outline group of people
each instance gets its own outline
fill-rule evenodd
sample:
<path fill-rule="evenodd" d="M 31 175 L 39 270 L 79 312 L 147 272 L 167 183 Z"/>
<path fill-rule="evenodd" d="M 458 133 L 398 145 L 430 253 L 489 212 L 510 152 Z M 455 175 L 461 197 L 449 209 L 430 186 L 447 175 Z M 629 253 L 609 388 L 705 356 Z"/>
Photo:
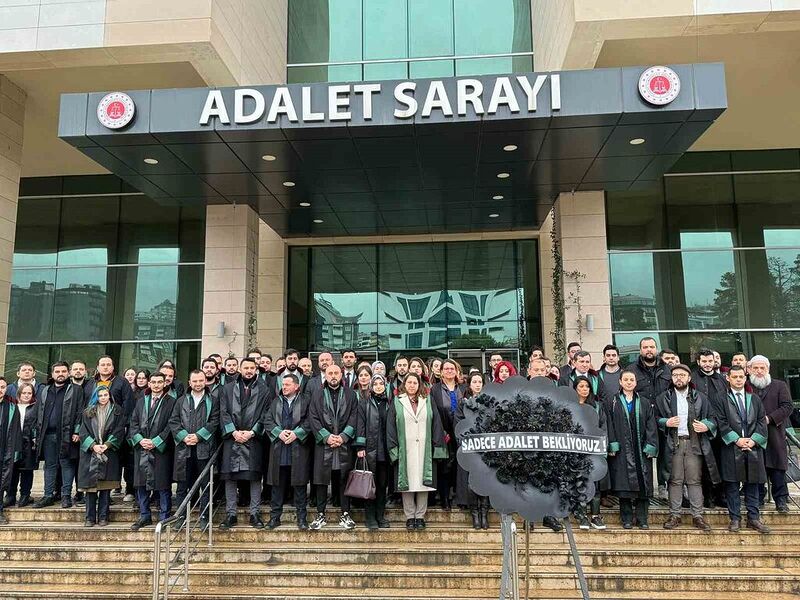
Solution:
<path fill-rule="evenodd" d="M 152 504 L 162 520 L 172 515 L 174 483 L 176 503 L 181 504 L 213 458 L 224 496 L 223 530 L 237 525 L 237 507 L 247 506 L 251 527 L 279 528 L 285 502 L 295 504 L 299 529 L 325 528 L 329 504 L 340 508 L 339 526 L 348 530 L 356 526 L 350 512 L 353 501 L 363 504 L 368 529 L 388 528 L 387 503 L 401 501 L 408 530 L 424 529 L 429 497 L 449 511 L 453 504 L 469 509 L 475 529 L 488 529 L 489 500 L 470 491 L 467 474 L 456 464 L 456 430 L 466 398 L 481 395 L 485 381 L 501 384 L 518 371 L 498 353 L 490 356 L 488 374 L 475 368 L 465 373 L 455 360 L 397 356 L 390 372 L 382 361 L 359 361 L 353 349 L 341 351 L 339 363 L 329 351 L 318 354 L 316 371 L 311 360 L 290 349 L 276 360 L 256 349 L 240 359 L 213 354 L 189 374 L 187 385 L 175 378 L 175 365 L 167 360 L 154 372 L 129 369 L 118 375 L 111 357 L 101 357 L 91 378 L 83 361 L 53 363 L 47 384 L 36 384 L 34 364 L 21 362 L 15 383 L 0 378 L 0 491 L 5 494 L 2 507 L 30 505 L 33 473 L 44 462 L 44 494 L 33 506 L 86 504 L 86 526 L 107 525 L 112 491 L 125 488 L 125 501 L 136 500 L 140 513 L 133 530 L 153 524 Z M 551 364 L 539 347 L 531 352 L 526 376 L 574 388 L 576 401 L 593 406 L 608 439 L 608 476 L 597 485 L 598 494 L 575 514 L 581 528 L 605 529 L 599 507 L 618 497 L 623 528 L 648 527 L 648 502 L 654 494 L 653 461 L 657 460 L 657 481 L 669 495 L 670 516 L 664 528 L 679 527 L 685 493 L 695 528 L 708 530 L 702 509 L 714 500 L 728 506 L 732 532 L 740 528 L 740 485 L 747 503 L 747 526 L 767 534 L 759 512 L 768 478 L 778 511 L 788 510 L 786 433 L 793 407 L 786 383 L 770 379 L 768 359 L 737 354 L 727 370 L 715 363 L 714 351 L 700 351 L 695 369 L 680 363 L 675 353 L 657 349 L 653 338 L 643 338 L 638 361 L 622 369 L 616 346 L 605 347 L 602 367 L 594 370 L 591 355 L 574 342 L 568 346 L 569 363 L 561 367 Z M 354 500 L 347 484 L 353 469 L 373 472 L 375 498 Z M 200 485 L 199 526 L 209 526 L 209 486 Z M 271 504 L 268 522 L 261 520 L 261 501 Z M 543 524 L 559 532 L 560 521 L 548 516 Z M 317 511 L 309 524 L 308 506 Z M 0 508 L 0 523 L 7 522 Z"/>

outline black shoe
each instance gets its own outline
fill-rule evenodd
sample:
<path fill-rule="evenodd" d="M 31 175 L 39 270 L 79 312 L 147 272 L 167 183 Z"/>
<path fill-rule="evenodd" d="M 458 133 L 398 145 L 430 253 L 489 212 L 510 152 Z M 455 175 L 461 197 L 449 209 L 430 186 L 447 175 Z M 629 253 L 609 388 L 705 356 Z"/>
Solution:
<path fill-rule="evenodd" d="M 416 520 L 414 519 L 407 519 L 406 524 L 406 529 L 410 531 L 416 529 Z"/>
<path fill-rule="evenodd" d="M 477 530 L 481 529 L 482 524 L 481 520 L 481 516 L 478 510 L 472 510 L 471 513 L 472 521 L 472 525 L 473 529 Z"/>
<path fill-rule="evenodd" d="M 136 531 L 144 527 L 150 526 L 153 524 L 151 518 L 140 517 L 138 520 L 131 525 L 131 530 Z"/>
<path fill-rule="evenodd" d="M 219 526 L 219 528 L 225 530 L 230 529 L 236 525 L 238 521 L 236 515 L 227 515 L 223 522 Z"/>
<path fill-rule="evenodd" d="M 52 506 L 55 502 L 54 497 L 50 496 L 44 496 L 32 506 L 37 509 Z"/>
<path fill-rule="evenodd" d="M 776 508 L 777 512 L 784 514 L 791 512 L 787 503 L 779 503 L 781 504 L 777 504 Z"/>
<path fill-rule="evenodd" d="M 561 532 L 563 529 L 563 524 L 557 519 L 549 515 L 544 517 L 542 522 L 543 526 L 550 528 L 553 532 Z"/>
<path fill-rule="evenodd" d="M 71 508 L 73 505 L 71 498 L 67 496 L 68 497 L 62 497 L 61 504 L 61 508 Z"/>
<path fill-rule="evenodd" d="M 30 495 L 25 495 L 21 496 L 18 503 L 17 502 L 17 507 L 22 508 L 27 506 L 31 504 L 32 502 Z"/>
<path fill-rule="evenodd" d="M 85 520 L 84 527 L 90 528 L 88 527 L 94 527 L 96 523 L 94 521 L 90 520 L 86 519 L 88 520 Z"/>
<path fill-rule="evenodd" d="M 16 498 L 11 496 L 7 496 L 3 502 L 2 506 L 4 507 L 2 508 L 8 508 L 14 506 L 16 503 Z"/>
<path fill-rule="evenodd" d="M 309 525 L 307 521 L 307 518 L 303 516 L 304 517 L 298 517 L 297 524 L 298 529 L 304 531 L 309 529 Z"/>
<path fill-rule="evenodd" d="M 249 523 L 253 528 L 260 529 L 264 529 L 265 526 L 261 517 L 259 514 L 252 514 L 249 519 Z"/>
<path fill-rule="evenodd" d="M 379 528 L 390 528 L 390 523 L 387 519 L 383 518 L 379 518 L 378 520 L 378 524 Z"/>
<path fill-rule="evenodd" d="M 416 519 L 416 529 L 418 529 L 422 530 L 426 529 L 426 523 L 424 519 Z"/>
<path fill-rule="evenodd" d="M 270 530 L 275 529 L 281 526 L 281 523 L 280 518 L 275 517 L 271 517 L 269 521 L 266 527 L 270 529 Z M 252 524 L 252 520 L 251 518 L 251 522 Z"/>
<path fill-rule="evenodd" d="M 633 526 L 631 522 L 623 522 L 622 525 L 623 529 L 629 530 L 633 528 Z"/>
<path fill-rule="evenodd" d="M 80 494 L 76 494 L 75 498 L 74 499 L 74 504 L 77 506 L 85 506 L 86 503 L 84 495 L 82 493 Z"/>

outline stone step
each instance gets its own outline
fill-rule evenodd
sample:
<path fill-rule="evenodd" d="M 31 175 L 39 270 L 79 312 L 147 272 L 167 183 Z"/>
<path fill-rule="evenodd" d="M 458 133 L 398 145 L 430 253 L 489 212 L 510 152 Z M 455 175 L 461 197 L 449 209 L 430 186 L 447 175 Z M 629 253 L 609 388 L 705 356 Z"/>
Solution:
<path fill-rule="evenodd" d="M 424 531 L 408 531 L 400 526 L 371 532 L 362 526 L 348 531 L 332 525 L 318 531 L 300 531 L 291 526 L 284 526 L 275 530 L 257 530 L 241 523 L 230 531 L 215 529 L 214 538 L 217 542 L 257 543 L 291 543 L 315 541 L 318 548 L 331 543 L 366 543 L 378 545 L 388 543 L 402 543 L 412 546 L 421 542 L 446 545 L 492 543 L 500 545 L 500 529 L 476 530 L 467 527 L 445 524 L 432 525 Z M 688 528 L 669 531 L 655 527 L 649 530 L 627 530 L 617 527 L 610 527 L 604 531 L 575 530 L 578 547 L 604 539 L 612 540 L 617 547 L 630 546 L 666 547 L 673 546 L 698 546 L 707 547 L 740 545 L 755 546 L 795 546 L 800 535 L 797 528 L 774 527 L 770 536 L 744 529 L 735 534 L 721 528 L 703 532 Z M 0 528 L 0 546 L 18 542 L 66 542 L 89 544 L 101 542 L 116 545 L 136 542 L 144 544 L 152 543 L 154 532 L 153 526 L 133 532 L 126 523 L 114 523 L 104 528 L 86 528 L 76 523 L 46 523 L 17 522 Z M 537 528 L 532 534 L 532 544 L 562 544 L 567 542 L 566 534 Z M 519 541 L 524 544 L 524 534 L 520 531 Z"/>
<path fill-rule="evenodd" d="M 440 567 L 499 566 L 502 562 L 502 552 L 497 544 L 473 544 L 467 547 L 451 547 L 420 543 L 412 545 L 329 544 L 322 549 L 311 543 L 275 546 L 268 543 L 244 546 L 236 543 L 222 542 L 210 548 L 201 543 L 192 554 L 191 563 L 247 563 L 275 566 L 311 563 L 318 565 L 371 565 L 377 568 L 384 564 L 413 566 L 420 565 Z M 800 554 L 790 548 L 770 546 L 753 549 L 734 546 L 704 547 L 662 548 L 655 552 L 649 547 L 618 547 L 612 538 L 605 543 L 592 543 L 579 546 L 581 560 L 585 566 L 604 567 L 685 568 L 713 570 L 719 568 L 800 568 Z M 51 564 L 57 562 L 103 562 L 123 565 L 152 564 L 152 544 L 137 544 L 129 546 L 90 545 L 77 547 L 69 544 L 41 546 L 35 543 L 0 546 L 0 570 L 7 561 L 32 561 L 38 564 Z M 530 551 L 530 567 L 572 565 L 571 553 L 566 545 L 536 545 Z M 521 567 L 525 565 L 524 548 L 521 544 L 519 558 Z"/>
<path fill-rule="evenodd" d="M 442 570 L 425 566 L 414 568 L 404 565 L 382 565 L 379 571 L 368 566 L 330 565 L 326 569 L 312 563 L 276 567 L 251 564 L 202 563 L 193 565 L 190 575 L 190 587 L 198 590 L 210 585 L 239 589 L 272 587 L 301 588 L 312 587 L 342 590 L 396 588 L 438 590 L 444 595 L 450 590 L 477 589 L 489 594 L 499 588 L 499 569 L 494 566 L 487 567 L 471 566 L 468 571 L 453 569 Z M 644 591 L 654 589 L 676 591 L 730 591 L 760 593 L 800 593 L 800 569 L 770 569 L 717 568 L 714 573 L 683 572 L 679 575 L 658 570 L 600 567 L 586 567 L 585 571 L 590 589 L 601 591 Z M 4 587 L 19 584 L 47 584 L 67 582 L 76 587 L 102 585 L 141 586 L 149 581 L 150 569 L 99 563 L 60 563 L 56 566 L 37 565 L 16 561 L 4 562 L 0 577 Z M 567 566 L 537 567 L 531 574 L 531 586 L 540 590 L 576 588 L 574 570 Z"/>

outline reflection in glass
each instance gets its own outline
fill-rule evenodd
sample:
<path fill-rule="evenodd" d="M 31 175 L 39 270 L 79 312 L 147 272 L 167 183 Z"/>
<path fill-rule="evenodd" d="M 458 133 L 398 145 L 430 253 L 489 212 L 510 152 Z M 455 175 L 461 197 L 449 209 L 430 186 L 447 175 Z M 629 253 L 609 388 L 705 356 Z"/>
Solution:
<path fill-rule="evenodd" d="M 89 198 L 73 197 L 62 199 L 62 218 L 60 226 L 61 235 L 59 243 L 58 265 L 102 265 L 116 262 L 116 254 L 119 219 L 119 198 L 115 196 L 90 197 Z"/>
<path fill-rule="evenodd" d="M 12 273 L 12 280 L 10 294 L 8 336 L 8 342 L 14 342 L 23 341 L 28 342 L 49 341 L 52 336 L 53 309 L 55 300 L 56 280 L 56 271 L 52 269 L 14 269 Z"/>
<path fill-rule="evenodd" d="M 55 266 L 57 253 L 59 229 L 60 209 L 60 198 L 47 198 L 45 199 L 23 199 L 18 202 L 13 264 L 14 268 L 34 266 Z"/>
<path fill-rule="evenodd" d="M 686 306 L 686 329 L 714 329 L 739 326 L 744 323 L 740 319 L 741 298 L 734 261 L 734 251 L 720 252 L 710 251 L 708 252 L 689 252 L 681 253 L 684 295 L 682 303 L 676 298 L 677 307 Z"/>
<path fill-rule="evenodd" d="M 654 254 L 641 252 L 634 253 L 614 253 L 609 255 L 610 267 L 612 320 L 614 329 L 639 331 L 656 329 L 664 326 L 659 324 L 655 287 Z"/>
<path fill-rule="evenodd" d="M 364 60 L 377 59 L 404 58 L 408 56 L 408 24 L 407 5 L 406 1 L 388 0 L 369 0 L 363 3 L 363 56 Z M 380 77 L 370 77 L 365 69 L 365 79 L 377 79 Z"/>
<path fill-rule="evenodd" d="M 58 269 L 54 306 L 53 339 L 57 341 L 85 341 L 110 339 L 109 321 L 113 310 L 109 293 L 109 277 L 113 276 L 111 271 L 104 267 L 80 268 Z"/>
<path fill-rule="evenodd" d="M 532 50 L 530 4 L 529 0 L 454 0 L 455 34 L 455 51 L 457 55 L 476 55 L 528 51 Z"/>

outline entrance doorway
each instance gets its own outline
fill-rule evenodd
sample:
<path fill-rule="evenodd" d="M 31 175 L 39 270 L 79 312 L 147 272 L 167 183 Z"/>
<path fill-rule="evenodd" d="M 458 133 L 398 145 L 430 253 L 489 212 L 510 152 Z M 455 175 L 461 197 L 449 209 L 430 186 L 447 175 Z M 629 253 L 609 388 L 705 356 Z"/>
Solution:
<path fill-rule="evenodd" d="M 520 363 L 519 350 L 515 349 L 503 348 L 505 349 L 450 349 L 447 356 L 458 362 L 461 366 L 464 373 L 468 373 L 471 368 L 478 368 L 480 372 L 485 374 L 489 369 L 489 361 L 492 355 L 499 354 L 503 359 L 511 362 L 520 372 Z"/>

